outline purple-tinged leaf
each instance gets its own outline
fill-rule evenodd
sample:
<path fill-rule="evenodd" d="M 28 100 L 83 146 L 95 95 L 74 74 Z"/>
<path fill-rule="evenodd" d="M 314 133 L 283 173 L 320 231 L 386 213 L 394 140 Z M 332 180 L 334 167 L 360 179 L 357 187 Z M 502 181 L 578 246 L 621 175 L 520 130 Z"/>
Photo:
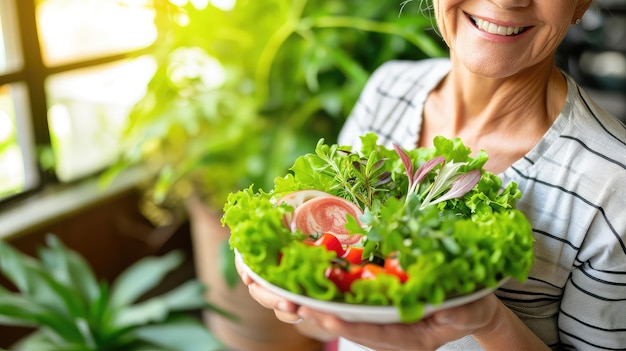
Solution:
<path fill-rule="evenodd" d="M 480 170 L 473 170 L 459 176 L 455 181 L 449 191 L 439 198 L 430 204 L 434 204 L 445 201 L 450 199 L 457 198 L 461 197 L 474 188 L 480 180 L 482 175 Z"/>
<path fill-rule="evenodd" d="M 467 163 L 464 162 L 458 163 L 452 162 L 444 163 L 443 165 L 435 177 L 433 182 L 426 191 L 426 195 L 420 207 L 424 208 L 429 205 L 436 199 L 441 196 L 450 189 L 461 174 L 459 173 L 459 169 Z"/>
<path fill-rule="evenodd" d="M 392 181 L 391 174 L 391 172 L 387 171 L 382 173 L 381 173 L 378 180 L 375 184 L 375 186 L 378 186 L 386 184 Z"/>
<path fill-rule="evenodd" d="M 413 163 L 407 152 L 399 146 L 393 142 L 393 146 L 396 152 L 399 156 L 404 165 L 406 172 L 410 182 L 412 182 L 413 168 Z"/>
<path fill-rule="evenodd" d="M 339 149 L 337 151 L 338 153 L 343 155 L 344 156 L 348 156 L 354 153 L 352 152 L 347 150 Z"/>
<path fill-rule="evenodd" d="M 371 167 L 373 171 L 376 171 L 381 168 L 384 164 L 386 160 L 387 159 L 380 159 L 371 166 L 373 167 Z"/>
<path fill-rule="evenodd" d="M 413 177 L 412 182 L 415 183 L 421 183 L 428 173 L 434 169 L 437 165 L 445 162 L 445 157 L 441 156 L 434 158 L 426 162 L 421 166 L 420 166 Z"/>

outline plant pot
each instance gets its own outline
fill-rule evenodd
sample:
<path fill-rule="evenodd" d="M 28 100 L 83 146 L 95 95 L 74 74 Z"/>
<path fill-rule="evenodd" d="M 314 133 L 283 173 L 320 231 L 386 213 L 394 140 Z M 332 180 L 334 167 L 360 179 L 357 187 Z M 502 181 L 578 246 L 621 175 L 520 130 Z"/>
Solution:
<path fill-rule="evenodd" d="M 222 214 L 210 209 L 197 197 L 191 197 L 187 203 L 188 211 L 190 218 L 191 234 L 197 278 L 207 285 L 207 301 L 224 310 L 237 316 L 240 321 L 234 321 L 210 311 L 205 311 L 203 315 L 206 324 L 213 334 L 229 348 L 239 351 L 320 351 L 324 349 L 323 343 L 302 334 L 295 325 L 286 324 L 278 320 L 272 311 L 263 307 L 250 297 L 247 287 L 239 280 L 235 288 L 230 288 L 223 277 L 219 263 L 222 247 L 230 235 L 228 228 L 222 226 L 220 221 Z"/>

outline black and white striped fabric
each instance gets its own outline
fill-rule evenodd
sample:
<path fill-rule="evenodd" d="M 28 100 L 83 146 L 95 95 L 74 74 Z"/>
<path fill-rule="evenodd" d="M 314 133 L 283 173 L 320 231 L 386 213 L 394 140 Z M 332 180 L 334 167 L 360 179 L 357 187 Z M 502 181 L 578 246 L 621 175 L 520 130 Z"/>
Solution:
<path fill-rule="evenodd" d="M 528 280 L 523 284 L 511 279 L 495 294 L 551 347 L 557 350 L 626 350 L 626 127 L 615 118 L 597 106 L 571 78 L 567 76 L 568 96 L 561 114 L 538 144 L 525 156 L 499 175 L 505 183 L 516 181 L 524 195 L 517 205 L 531 221 L 536 241 L 535 262 Z M 428 94 L 450 70 L 448 59 L 431 59 L 417 62 L 395 61 L 384 64 L 373 74 L 339 136 L 339 143 L 360 148 L 359 136 L 371 131 L 379 135 L 379 142 L 389 146 L 394 142 L 406 148 L 414 147 L 418 139 L 424 102 Z M 441 350 L 481 350 L 480 346 L 467 339 L 441 347 Z M 365 348 L 342 340 L 340 351 L 361 350 Z"/>

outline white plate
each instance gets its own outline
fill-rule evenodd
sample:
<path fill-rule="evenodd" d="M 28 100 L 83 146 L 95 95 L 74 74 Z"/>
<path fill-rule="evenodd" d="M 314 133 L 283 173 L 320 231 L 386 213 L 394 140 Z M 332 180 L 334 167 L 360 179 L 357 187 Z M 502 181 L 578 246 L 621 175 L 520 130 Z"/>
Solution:
<path fill-rule="evenodd" d="M 243 261 L 239 253 L 235 251 L 237 257 L 240 261 L 247 274 L 256 282 L 265 288 L 282 297 L 296 304 L 336 315 L 345 321 L 383 324 L 396 323 L 401 323 L 399 311 L 395 306 L 378 306 L 354 304 L 320 300 L 291 292 L 270 283 L 251 270 Z M 496 287 L 482 289 L 470 294 L 453 298 L 446 301 L 438 305 L 425 305 L 424 317 L 429 315 L 437 311 L 466 304 L 479 299 L 489 294 L 506 282 L 506 277 Z"/>

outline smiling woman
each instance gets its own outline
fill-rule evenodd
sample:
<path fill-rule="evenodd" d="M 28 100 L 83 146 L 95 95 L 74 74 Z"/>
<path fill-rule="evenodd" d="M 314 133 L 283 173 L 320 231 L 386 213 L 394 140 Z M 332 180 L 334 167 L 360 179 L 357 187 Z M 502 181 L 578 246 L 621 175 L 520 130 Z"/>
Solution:
<path fill-rule="evenodd" d="M 373 73 L 339 135 L 339 143 L 356 149 L 369 143 L 362 136 L 369 132 L 376 133 L 385 147 L 395 144 L 407 149 L 432 146 L 437 137 L 459 138 L 475 152 L 483 149 L 489 156 L 484 168 L 497 175 L 503 185 L 517 183 L 522 194 L 516 206 L 529 219 L 533 240 L 534 261 L 525 282 L 507 281 L 501 288 L 479 300 L 436 313 L 418 322 L 391 325 L 347 322 L 314 306 L 304 306 L 269 291 L 240 270 L 252 296 L 287 322 L 302 318 L 322 335 L 340 336 L 340 351 L 385 350 L 618 350 L 626 346 L 626 288 L 626 219 L 623 214 L 626 206 L 626 129 L 617 118 L 598 105 L 573 78 L 557 66 L 555 52 L 571 27 L 577 27 L 592 0 L 423 0 L 432 3 L 439 32 L 449 48 L 450 59 L 390 60 Z M 491 256 L 490 262 L 501 265 L 509 254 Z M 431 272 L 414 270 L 413 275 L 425 280 L 431 277 Z M 492 241 L 489 230 L 479 230 L 477 236 Z M 468 206 L 472 218 L 481 218 L 472 204 Z M 413 228 L 408 224 L 392 227 L 397 232 Z M 439 272 L 452 262 L 446 259 L 435 268 Z M 473 259 L 481 256 L 475 251 L 463 251 Z M 423 252 L 411 252 L 418 258 L 425 256 Z M 287 285 L 299 279 L 282 279 Z M 523 250 L 523 245 L 513 245 L 515 250 Z M 505 226 L 500 218 L 493 223 Z M 251 233 L 260 233 L 258 224 Z"/>

